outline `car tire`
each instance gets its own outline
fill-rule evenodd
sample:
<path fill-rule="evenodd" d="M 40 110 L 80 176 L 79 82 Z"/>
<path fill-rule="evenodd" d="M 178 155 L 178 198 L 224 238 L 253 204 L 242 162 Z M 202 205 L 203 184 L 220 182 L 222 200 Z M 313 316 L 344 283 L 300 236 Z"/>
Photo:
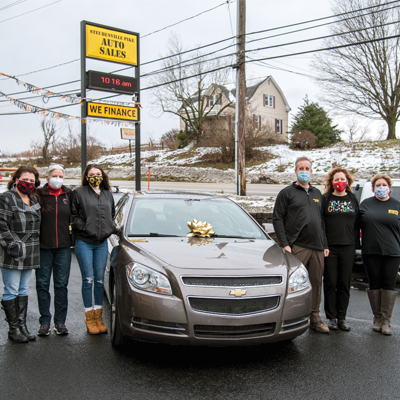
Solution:
<path fill-rule="evenodd" d="M 119 313 L 117 297 L 117 292 L 116 288 L 117 286 L 113 278 L 110 294 L 111 299 L 110 322 L 110 337 L 113 348 L 119 348 L 124 342 L 124 337 L 121 330 Z"/>

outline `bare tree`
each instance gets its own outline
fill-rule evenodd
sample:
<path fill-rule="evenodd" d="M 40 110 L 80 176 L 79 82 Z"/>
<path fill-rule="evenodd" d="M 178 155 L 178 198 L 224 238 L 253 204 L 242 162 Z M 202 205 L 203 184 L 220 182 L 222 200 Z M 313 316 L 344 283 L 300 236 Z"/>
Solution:
<path fill-rule="evenodd" d="M 386 0 L 336 0 L 334 10 L 335 14 L 352 13 L 345 15 L 339 15 L 337 22 L 331 29 L 332 37 L 326 41 L 325 46 L 349 46 L 332 50 L 317 57 L 316 68 L 319 73 L 318 80 L 323 91 L 323 99 L 332 106 L 333 110 L 340 110 L 349 113 L 354 113 L 365 117 L 384 120 L 388 127 L 387 139 L 395 139 L 396 123 L 400 115 L 400 67 L 399 50 L 400 38 L 399 9 L 388 6 Z M 360 9 L 373 6 L 377 6 L 371 10 L 360 11 Z M 359 44 L 350 46 L 355 43 Z"/>
<path fill-rule="evenodd" d="M 208 99 L 220 93 L 221 86 L 226 84 L 229 74 L 229 69 L 222 66 L 220 60 L 210 60 L 198 52 L 194 56 L 191 52 L 189 58 L 185 59 L 182 53 L 184 49 L 178 36 L 172 35 L 168 43 L 168 57 L 163 63 L 163 71 L 153 81 L 153 85 L 161 85 L 153 89 L 153 105 L 164 113 L 168 113 L 181 117 L 189 131 L 193 132 L 198 142 L 204 131 L 205 120 L 209 123 L 218 118 L 226 108 L 231 106 L 233 102 L 229 101 L 221 105 L 216 102 L 209 104 Z"/>
<path fill-rule="evenodd" d="M 367 141 L 370 130 L 369 126 L 365 125 L 360 125 L 359 121 L 357 121 L 357 119 L 353 117 L 353 118 L 347 120 L 346 125 L 343 131 L 344 135 L 347 137 L 349 142 L 351 143 Z"/>
<path fill-rule="evenodd" d="M 81 162 L 81 132 L 76 132 L 72 129 L 71 125 L 68 125 L 67 130 L 67 134 L 60 137 L 57 142 L 54 146 L 55 151 L 62 161 L 69 164 Z M 102 143 L 89 131 L 87 133 L 87 159 L 92 160 L 99 156 L 102 147 Z"/>
<path fill-rule="evenodd" d="M 45 163 L 49 163 L 50 153 L 50 148 L 53 144 L 56 138 L 57 133 L 58 129 L 56 120 L 51 116 L 47 116 L 42 119 L 40 124 L 43 134 L 42 156 Z"/>

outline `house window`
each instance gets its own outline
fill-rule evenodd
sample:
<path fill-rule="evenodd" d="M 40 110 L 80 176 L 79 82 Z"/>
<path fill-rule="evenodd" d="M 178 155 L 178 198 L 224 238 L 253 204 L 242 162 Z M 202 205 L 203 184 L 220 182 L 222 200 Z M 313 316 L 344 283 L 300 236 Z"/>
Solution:
<path fill-rule="evenodd" d="M 275 96 L 265 94 L 264 97 L 264 106 L 266 107 L 275 108 Z"/>
<path fill-rule="evenodd" d="M 282 128 L 282 120 L 276 119 L 275 120 L 275 132 L 278 133 L 282 134 L 283 129 Z"/>
<path fill-rule="evenodd" d="M 208 106 L 210 107 L 214 105 L 221 105 L 222 103 L 222 98 L 221 94 L 215 94 L 208 97 Z"/>
<path fill-rule="evenodd" d="M 261 116 L 259 115 L 253 115 L 253 126 L 255 130 L 260 130 L 261 128 Z"/>

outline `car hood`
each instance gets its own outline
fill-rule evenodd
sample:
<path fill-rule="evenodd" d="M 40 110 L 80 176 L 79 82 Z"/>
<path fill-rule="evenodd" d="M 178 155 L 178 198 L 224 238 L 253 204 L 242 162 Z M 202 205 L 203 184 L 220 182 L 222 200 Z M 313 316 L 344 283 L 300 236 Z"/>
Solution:
<path fill-rule="evenodd" d="M 203 238 L 150 238 L 142 239 L 130 238 L 128 250 L 134 260 L 147 263 L 152 261 L 160 266 L 167 266 L 179 269 L 192 270 L 205 270 L 237 272 L 243 270 L 261 273 L 267 268 L 271 274 L 271 269 L 281 270 L 287 268 L 286 260 L 280 247 L 270 240 Z"/>

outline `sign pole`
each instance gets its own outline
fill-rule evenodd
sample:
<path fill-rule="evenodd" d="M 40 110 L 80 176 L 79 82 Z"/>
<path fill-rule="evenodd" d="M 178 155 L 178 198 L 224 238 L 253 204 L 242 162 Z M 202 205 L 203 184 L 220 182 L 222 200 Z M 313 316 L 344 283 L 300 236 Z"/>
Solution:
<path fill-rule="evenodd" d="M 87 162 L 86 134 L 86 119 L 87 115 L 86 96 L 86 25 L 84 21 L 81 21 L 81 101 L 82 99 L 81 106 L 81 165 L 82 177 L 85 170 Z"/>
<path fill-rule="evenodd" d="M 141 191 L 141 143 L 140 128 L 141 124 L 140 123 L 141 119 L 140 110 L 140 54 L 140 38 L 138 33 L 137 40 L 137 65 L 135 69 L 135 77 L 137 81 L 137 92 L 138 114 L 138 120 L 139 122 L 135 124 L 136 131 L 135 136 L 135 185 L 136 191 Z"/>

